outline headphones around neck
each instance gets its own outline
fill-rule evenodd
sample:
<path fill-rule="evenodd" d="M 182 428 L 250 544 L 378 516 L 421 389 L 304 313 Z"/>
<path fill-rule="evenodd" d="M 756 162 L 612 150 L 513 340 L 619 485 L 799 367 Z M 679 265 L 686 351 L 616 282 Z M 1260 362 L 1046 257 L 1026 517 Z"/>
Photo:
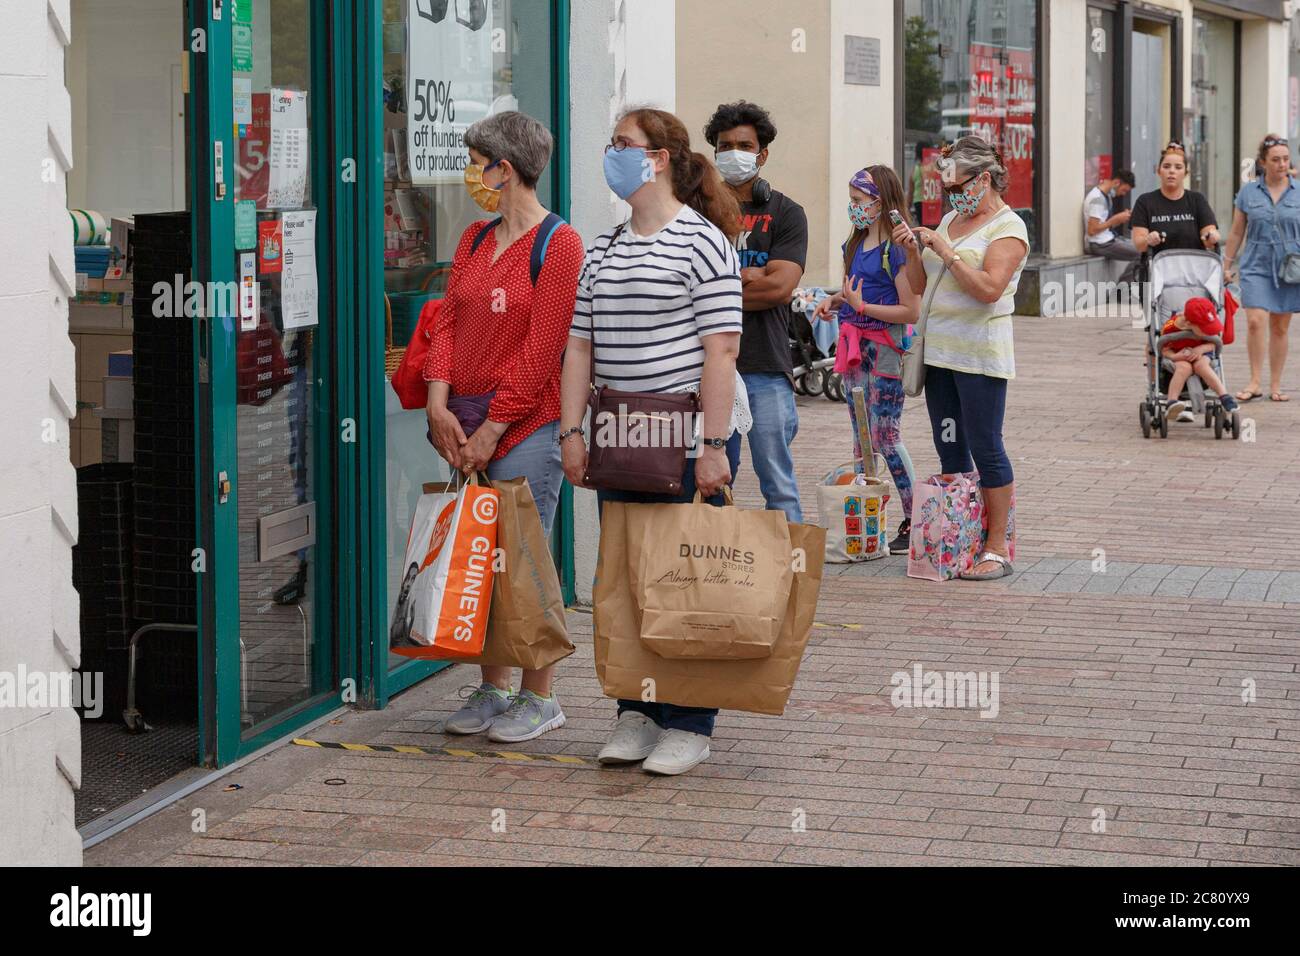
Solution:
<path fill-rule="evenodd" d="M 770 201 L 772 194 L 772 188 L 768 182 L 760 176 L 754 180 L 752 191 L 752 202 L 757 205 L 765 205 Z"/>

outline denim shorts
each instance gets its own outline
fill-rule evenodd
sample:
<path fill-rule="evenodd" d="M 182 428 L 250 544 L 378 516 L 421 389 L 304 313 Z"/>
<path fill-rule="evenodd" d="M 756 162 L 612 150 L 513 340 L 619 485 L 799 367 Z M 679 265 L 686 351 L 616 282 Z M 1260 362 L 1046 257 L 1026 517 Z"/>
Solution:
<path fill-rule="evenodd" d="M 491 480 L 502 480 L 522 477 L 526 479 L 537 506 L 543 529 L 549 535 L 553 523 L 563 479 L 560 448 L 557 442 L 559 421 L 555 420 L 538 428 L 503 457 L 489 463 L 486 470 Z"/>

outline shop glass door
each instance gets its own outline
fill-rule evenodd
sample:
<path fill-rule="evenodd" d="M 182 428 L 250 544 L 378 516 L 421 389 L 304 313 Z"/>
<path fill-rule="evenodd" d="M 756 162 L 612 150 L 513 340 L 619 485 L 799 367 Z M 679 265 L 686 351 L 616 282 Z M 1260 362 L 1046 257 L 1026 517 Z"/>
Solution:
<path fill-rule="evenodd" d="M 210 649 L 216 762 L 224 764 L 340 703 L 340 655 L 336 640 L 337 596 L 332 563 L 333 485 L 339 457 L 332 384 L 336 373 L 330 209 L 333 189 L 328 54 L 329 6 L 307 0 L 232 0 L 194 5 L 192 13 L 207 32 L 207 56 L 196 59 L 200 105 L 195 151 L 206 169 L 196 190 L 196 269 L 218 289 L 234 289 L 199 325 L 196 350 L 200 435 L 205 444 L 198 475 L 200 516 L 211 551 L 202 581 L 204 646 Z"/>

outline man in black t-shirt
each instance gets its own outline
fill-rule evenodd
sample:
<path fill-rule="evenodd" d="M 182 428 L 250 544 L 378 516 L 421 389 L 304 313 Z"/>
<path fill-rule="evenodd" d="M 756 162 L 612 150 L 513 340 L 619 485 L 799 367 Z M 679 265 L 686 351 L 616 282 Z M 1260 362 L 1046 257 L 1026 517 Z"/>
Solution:
<path fill-rule="evenodd" d="M 802 278 L 807 249 L 807 218 L 802 206 L 772 188 L 759 175 L 777 131 L 767 111 L 754 104 L 743 101 L 719 106 L 704 129 L 707 141 L 715 148 L 717 168 L 740 201 L 743 227 L 736 241 L 741 270 L 744 316 L 737 368 L 745 384 L 753 422 L 748 437 L 752 462 L 768 509 L 783 511 L 790 522 L 803 522 L 790 446 L 798 430 L 789 339 L 792 294 Z"/>

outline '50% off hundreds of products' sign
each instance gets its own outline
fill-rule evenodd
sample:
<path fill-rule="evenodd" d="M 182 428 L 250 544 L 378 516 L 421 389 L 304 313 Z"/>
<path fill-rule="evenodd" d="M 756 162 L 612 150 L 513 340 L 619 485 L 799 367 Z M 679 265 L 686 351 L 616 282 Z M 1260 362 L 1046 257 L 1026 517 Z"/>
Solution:
<path fill-rule="evenodd" d="M 463 138 L 466 128 L 488 114 L 493 88 L 491 4 L 466 0 L 407 0 L 408 50 L 406 76 L 407 141 L 412 184 L 421 185 L 460 183 L 468 160 Z"/>

